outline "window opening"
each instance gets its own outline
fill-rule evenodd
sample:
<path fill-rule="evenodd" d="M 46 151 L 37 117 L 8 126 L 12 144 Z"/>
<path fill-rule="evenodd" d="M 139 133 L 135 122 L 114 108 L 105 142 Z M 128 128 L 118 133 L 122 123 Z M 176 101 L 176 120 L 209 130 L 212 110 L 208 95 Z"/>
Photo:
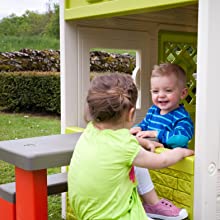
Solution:
<path fill-rule="evenodd" d="M 141 108 L 140 99 L 140 69 L 136 64 L 136 53 L 139 53 L 135 50 L 129 50 L 113 48 L 93 48 L 91 49 L 90 50 L 90 79 L 91 81 L 94 76 L 100 75 L 98 74 L 118 73 L 122 73 L 132 75 L 137 86 L 139 92 L 138 93 L 137 108 L 139 109 Z"/>

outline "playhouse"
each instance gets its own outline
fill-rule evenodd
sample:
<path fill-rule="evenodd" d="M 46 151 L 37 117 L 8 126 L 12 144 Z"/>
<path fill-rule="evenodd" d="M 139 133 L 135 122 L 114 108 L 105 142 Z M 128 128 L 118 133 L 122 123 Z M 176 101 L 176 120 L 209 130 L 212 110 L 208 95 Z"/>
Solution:
<path fill-rule="evenodd" d="M 149 79 L 153 65 L 162 62 L 173 62 L 182 66 L 187 73 L 189 94 L 184 101 L 184 105 L 191 115 L 195 123 L 195 137 L 190 144 L 190 148 L 195 149 L 195 157 L 190 157 L 170 168 L 151 173 L 155 186 L 161 192 L 160 196 L 167 198 L 179 206 L 186 208 L 189 213 L 189 220 L 195 220 L 220 219 L 220 156 L 220 119 L 217 89 L 220 81 L 220 76 L 218 72 L 218 60 L 220 32 L 218 26 L 220 19 L 220 1 L 216 0 L 125 0 L 60 0 L 61 53 L 61 113 L 62 133 L 66 133 L 81 131 L 85 126 L 83 115 L 84 102 L 88 86 L 90 82 L 90 62 L 89 52 L 95 48 L 133 50 L 136 55 L 136 66 L 132 74 L 139 91 L 137 107 L 137 122 L 142 119 L 151 103 L 149 88 Z M 75 219 L 66 205 L 66 200 L 64 196 L 63 207 L 63 214 L 68 219 Z"/>

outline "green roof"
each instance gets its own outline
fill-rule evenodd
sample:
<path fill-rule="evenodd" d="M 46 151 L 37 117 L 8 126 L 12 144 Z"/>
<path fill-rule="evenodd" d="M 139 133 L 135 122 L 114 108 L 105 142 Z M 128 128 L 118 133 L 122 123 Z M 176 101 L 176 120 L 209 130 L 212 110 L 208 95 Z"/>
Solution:
<path fill-rule="evenodd" d="M 197 4 L 198 0 L 65 0 L 65 5 L 64 20 L 75 20 L 89 18 L 101 18 L 117 16 L 150 12 L 162 10 L 172 8 L 185 6 L 193 4 Z"/>

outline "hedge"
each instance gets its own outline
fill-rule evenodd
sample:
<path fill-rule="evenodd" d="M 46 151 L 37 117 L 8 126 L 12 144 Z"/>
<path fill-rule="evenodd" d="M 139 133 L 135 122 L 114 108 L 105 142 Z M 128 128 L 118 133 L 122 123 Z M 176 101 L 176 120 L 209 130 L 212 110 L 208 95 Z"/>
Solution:
<path fill-rule="evenodd" d="M 28 72 L 16 72 L 8 73 L 10 72 L 0 74 L 0 106 L 2 110 L 13 112 L 36 112 L 53 113 L 60 114 L 60 76 L 59 72 L 35 72 L 32 71 Z"/>

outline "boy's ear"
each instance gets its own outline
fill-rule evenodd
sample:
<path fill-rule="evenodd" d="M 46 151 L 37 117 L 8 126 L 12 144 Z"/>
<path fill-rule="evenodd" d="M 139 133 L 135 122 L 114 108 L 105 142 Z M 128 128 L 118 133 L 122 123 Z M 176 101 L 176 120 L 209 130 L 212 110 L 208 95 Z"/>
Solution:
<path fill-rule="evenodd" d="M 186 95 L 187 97 L 188 91 L 188 87 L 187 89 L 186 87 L 182 89 L 181 96 L 180 98 L 183 99 L 185 99 Z"/>
<path fill-rule="evenodd" d="M 128 113 L 128 122 L 134 122 L 135 120 L 135 108 L 134 107 L 130 109 Z"/>

